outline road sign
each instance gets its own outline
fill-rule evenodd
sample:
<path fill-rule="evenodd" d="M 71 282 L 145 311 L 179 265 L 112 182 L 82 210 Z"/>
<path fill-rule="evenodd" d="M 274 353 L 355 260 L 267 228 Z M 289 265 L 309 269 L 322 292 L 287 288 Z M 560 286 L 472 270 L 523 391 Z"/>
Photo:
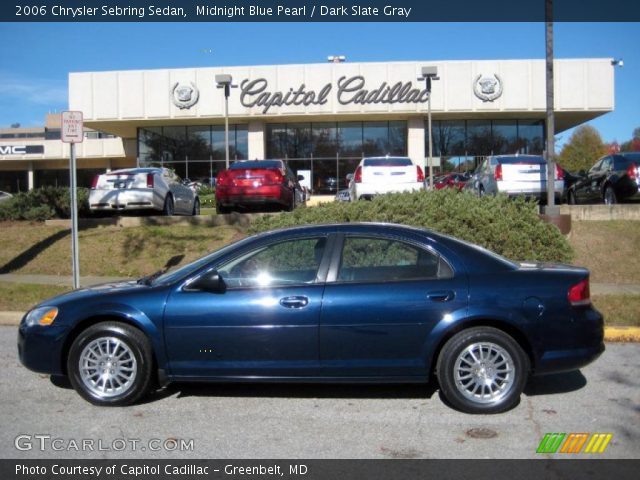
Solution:
<path fill-rule="evenodd" d="M 78 111 L 62 111 L 61 132 L 61 141 L 67 143 L 82 143 L 84 137 L 83 132 L 83 117 L 82 112 Z"/>

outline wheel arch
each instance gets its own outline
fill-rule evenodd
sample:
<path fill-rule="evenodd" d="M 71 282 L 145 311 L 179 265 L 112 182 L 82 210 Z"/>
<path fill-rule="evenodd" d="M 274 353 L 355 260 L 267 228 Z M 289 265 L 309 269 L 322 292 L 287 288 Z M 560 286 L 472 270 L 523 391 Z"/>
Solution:
<path fill-rule="evenodd" d="M 125 324 L 139 330 L 149 341 L 151 348 L 151 353 L 153 361 L 152 370 L 153 374 L 157 375 L 159 366 L 158 359 L 158 352 L 151 336 L 141 323 L 136 321 L 129 317 L 113 313 L 106 313 L 93 315 L 77 323 L 70 331 L 65 340 L 61 352 L 60 359 L 60 370 L 64 375 L 68 375 L 67 366 L 67 360 L 72 344 L 81 333 L 92 326 L 102 322 L 115 322 Z"/>
<path fill-rule="evenodd" d="M 428 378 L 430 382 L 434 379 L 438 361 L 441 352 L 445 344 L 454 336 L 462 331 L 476 327 L 491 327 L 501 331 L 514 339 L 523 350 L 527 356 L 530 362 L 531 370 L 535 370 L 536 362 L 533 347 L 531 343 L 521 329 L 509 322 L 490 317 L 483 317 L 479 318 L 469 319 L 454 324 L 441 335 L 437 343 L 429 360 L 428 369 Z"/>

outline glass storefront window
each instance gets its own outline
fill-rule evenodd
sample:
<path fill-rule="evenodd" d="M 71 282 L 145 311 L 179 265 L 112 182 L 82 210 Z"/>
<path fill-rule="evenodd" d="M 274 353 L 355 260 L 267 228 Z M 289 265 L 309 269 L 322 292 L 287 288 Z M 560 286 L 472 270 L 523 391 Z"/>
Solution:
<path fill-rule="evenodd" d="M 535 154 L 542 154 L 544 147 L 544 128 L 542 120 L 522 120 L 518 122 L 518 135 L 520 146 L 522 153 Z"/>
<path fill-rule="evenodd" d="M 14 194 L 19 192 L 28 190 L 28 173 L 25 171 L 0 171 L 0 190 Z"/>
<path fill-rule="evenodd" d="M 340 157 L 362 157 L 363 150 L 362 147 L 362 141 L 363 129 L 362 122 L 342 122 L 338 124 L 338 141 Z"/>
<path fill-rule="evenodd" d="M 433 139 L 432 143 L 434 156 L 438 157 L 443 156 L 456 156 L 465 155 L 465 121 L 437 121 L 432 123 L 432 131 Z M 428 142 L 425 152 L 428 154 Z M 428 132 L 427 134 L 427 143 L 428 141 Z"/>
<path fill-rule="evenodd" d="M 492 150 L 494 154 L 513 154 L 518 152 L 519 148 L 517 122 L 514 120 L 494 120 L 492 123 L 492 137 L 493 145 Z"/>
<path fill-rule="evenodd" d="M 189 160 L 208 160 L 212 152 L 211 149 L 211 126 L 187 126 L 187 143 L 186 147 L 187 151 L 187 156 Z"/>
<path fill-rule="evenodd" d="M 337 137 L 337 132 L 336 123 L 313 123 L 312 128 L 313 154 L 314 158 L 336 158 L 338 150 Z"/>

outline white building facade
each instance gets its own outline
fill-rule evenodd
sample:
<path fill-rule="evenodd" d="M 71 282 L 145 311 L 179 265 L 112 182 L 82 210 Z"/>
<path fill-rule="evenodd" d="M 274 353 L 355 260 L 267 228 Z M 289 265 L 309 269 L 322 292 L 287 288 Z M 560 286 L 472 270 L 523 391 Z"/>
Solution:
<path fill-rule="evenodd" d="M 406 155 L 423 166 L 427 155 L 427 94 L 424 81 L 417 80 L 423 66 L 437 66 L 440 80 L 433 82 L 432 95 L 434 163 L 442 169 L 472 169 L 478 156 L 506 153 L 541 153 L 544 147 L 545 89 L 545 65 L 543 60 L 488 60 L 466 61 L 355 63 L 228 67 L 71 73 L 69 77 L 69 109 L 82 111 L 87 127 L 114 135 L 120 144 L 116 153 L 105 143 L 101 150 L 88 147 L 79 153 L 79 168 L 103 169 L 140 165 L 172 166 L 180 176 L 196 179 L 212 177 L 225 166 L 224 119 L 224 93 L 215 84 L 216 74 L 231 74 L 234 86 L 229 97 L 229 114 L 231 159 L 284 158 L 295 171 L 310 173 L 310 185 L 316 193 L 323 190 L 327 177 L 343 180 L 364 155 Z M 555 61 L 555 100 L 556 132 L 561 132 L 614 109 L 614 69 L 609 58 L 601 59 L 560 59 Z M 15 154 L 0 150 L 0 175 L 10 161 L 12 169 L 21 162 L 30 162 L 32 171 L 45 166 L 48 157 L 65 155 L 45 146 L 43 154 Z"/>

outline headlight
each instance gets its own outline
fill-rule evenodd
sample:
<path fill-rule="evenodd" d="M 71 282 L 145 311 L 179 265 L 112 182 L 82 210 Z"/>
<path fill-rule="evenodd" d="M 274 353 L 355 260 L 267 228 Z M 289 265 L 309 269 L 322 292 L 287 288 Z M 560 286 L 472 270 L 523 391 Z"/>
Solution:
<path fill-rule="evenodd" d="M 26 318 L 25 322 L 27 326 L 37 325 L 35 324 L 46 326 L 51 325 L 54 321 L 58 314 L 58 307 L 43 306 L 34 309 L 29 312 Z"/>

